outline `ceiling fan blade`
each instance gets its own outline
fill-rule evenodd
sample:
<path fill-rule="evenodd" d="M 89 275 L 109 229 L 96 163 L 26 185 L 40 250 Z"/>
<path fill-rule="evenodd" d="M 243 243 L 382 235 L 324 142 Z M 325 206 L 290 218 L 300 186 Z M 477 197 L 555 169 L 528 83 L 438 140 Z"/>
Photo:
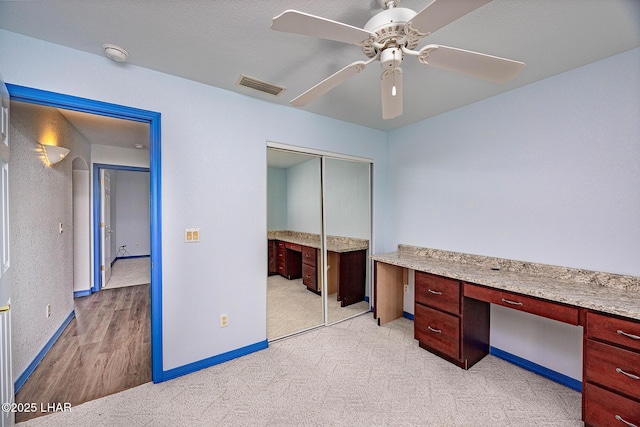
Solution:
<path fill-rule="evenodd" d="M 518 76 L 521 71 L 525 67 L 525 63 L 513 60 L 470 51 L 461 49 L 438 45 L 429 45 L 424 47 L 420 50 L 419 61 L 428 65 L 452 71 L 466 74 L 497 83 L 504 83 Z"/>
<path fill-rule="evenodd" d="M 402 70 L 399 68 L 395 68 L 384 71 L 381 77 L 382 111 L 383 119 L 392 119 L 403 114 L 403 97 Z"/>
<path fill-rule="evenodd" d="M 292 100 L 290 103 L 294 106 L 299 107 L 305 106 L 317 98 L 323 95 L 337 86 L 355 75 L 364 69 L 367 64 L 372 61 L 357 61 L 340 70 Z"/>
<path fill-rule="evenodd" d="M 376 34 L 357 27 L 320 17 L 293 10 L 288 10 L 273 18 L 271 27 L 273 30 L 297 34 L 310 36 L 352 44 L 361 44 Z"/>
<path fill-rule="evenodd" d="M 492 0 L 434 0 L 418 13 L 407 25 L 411 25 L 412 28 L 422 34 L 430 34 L 482 6 Z"/>

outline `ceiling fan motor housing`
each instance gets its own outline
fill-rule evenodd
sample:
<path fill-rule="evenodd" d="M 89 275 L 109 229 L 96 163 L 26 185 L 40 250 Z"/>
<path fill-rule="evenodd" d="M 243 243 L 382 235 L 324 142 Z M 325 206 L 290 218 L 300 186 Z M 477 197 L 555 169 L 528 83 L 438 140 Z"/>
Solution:
<path fill-rule="evenodd" d="M 384 10 L 375 15 L 365 24 L 364 29 L 376 34 L 375 43 L 386 45 L 384 49 L 404 38 L 403 45 L 412 50 L 419 42 L 421 38 L 411 34 L 406 34 L 405 29 L 406 23 L 410 21 L 416 16 L 416 12 L 410 9 L 394 7 L 394 8 Z M 380 49 L 376 48 L 372 43 L 366 43 L 363 47 L 363 52 L 370 58 L 375 56 Z"/>

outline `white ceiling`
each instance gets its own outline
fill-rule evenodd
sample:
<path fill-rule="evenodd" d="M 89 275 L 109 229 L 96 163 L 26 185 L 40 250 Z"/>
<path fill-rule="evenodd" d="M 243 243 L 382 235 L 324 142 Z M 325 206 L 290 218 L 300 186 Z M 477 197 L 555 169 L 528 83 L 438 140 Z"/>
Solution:
<path fill-rule="evenodd" d="M 325 78 L 353 61 L 367 59 L 359 48 L 352 45 L 273 31 L 270 27 L 272 18 L 287 9 L 294 9 L 361 27 L 380 9 L 376 0 L 252 0 L 210 1 L 204 0 L 154 1 L 111 0 L 107 1 L 60 0 L 0 1 L 0 28 L 103 56 L 102 43 L 113 43 L 123 47 L 130 52 L 129 63 L 175 75 L 287 106 L 289 101 Z M 640 0 L 495 0 L 424 38 L 419 46 L 434 43 L 466 49 L 526 62 L 527 66 L 518 78 L 502 85 L 422 65 L 410 57 L 404 61 L 404 115 L 392 120 L 382 121 L 380 102 L 380 68 L 374 63 L 343 85 L 303 108 L 312 112 L 376 129 L 392 130 L 607 57 L 640 46 Z M 234 85 L 240 73 L 283 86 L 287 89 L 279 98 Z M 431 0 L 403 0 L 400 6 L 419 11 Z"/>
<path fill-rule="evenodd" d="M 141 149 L 135 145 L 141 145 L 142 149 L 149 150 L 149 124 L 133 121 L 97 115 L 62 109 L 58 109 L 73 126 L 92 144 L 106 145 L 132 149 L 136 148 Z"/>

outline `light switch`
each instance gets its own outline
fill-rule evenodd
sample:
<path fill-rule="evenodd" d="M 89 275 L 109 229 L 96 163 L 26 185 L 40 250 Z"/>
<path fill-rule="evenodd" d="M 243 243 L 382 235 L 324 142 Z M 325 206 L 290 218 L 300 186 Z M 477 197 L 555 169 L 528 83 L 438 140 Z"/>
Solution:
<path fill-rule="evenodd" d="M 186 228 L 185 231 L 185 242 L 188 243 L 194 243 L 199 242 L 199 228 Z"/>

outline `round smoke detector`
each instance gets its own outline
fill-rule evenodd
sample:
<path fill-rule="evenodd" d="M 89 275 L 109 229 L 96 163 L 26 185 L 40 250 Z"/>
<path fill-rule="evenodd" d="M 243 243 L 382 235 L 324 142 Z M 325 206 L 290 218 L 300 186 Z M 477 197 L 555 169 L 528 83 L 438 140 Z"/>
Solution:
<path fill-rule="evenodd" d="M 103 47 L 106 55 L 111 59 L 117 62 L 125 62 L 129 56 L 128 52 L 124 49 L 116 45 L 110 44 L 104 44 Z"/>

